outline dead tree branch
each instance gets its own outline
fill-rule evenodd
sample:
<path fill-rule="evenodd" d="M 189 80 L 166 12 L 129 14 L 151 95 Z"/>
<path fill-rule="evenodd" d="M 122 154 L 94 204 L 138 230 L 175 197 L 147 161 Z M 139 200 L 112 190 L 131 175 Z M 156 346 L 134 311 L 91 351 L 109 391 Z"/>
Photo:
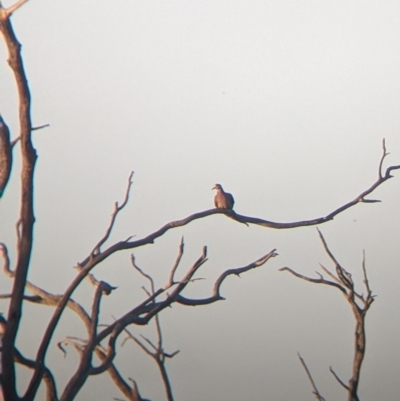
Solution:
<path fill-rule="evenodd" d="M 158 313 L 178 300 L 182 291 L 194 280 L 193 276 L 197 271 L 207 260 L 207 249 L 203 247 L 203 253 L 180 280 L 173 278 L 182 256 L 184 245 L 181 240 L 178 256 L 168 276 L 167 283 L 163 286 L 156 290 L 152 278 L 141 270 L 135 263 L 134 258 L 132 260 L 135 268 L 150 281 L 151 290 L 145 300 L 130 311 L 98 333 L 97 332 L 100 300 L 102 295 L 111 293 L 112 287 L 106 283 L 97 281 L 94 277 L 91 283 L 96 287 L 96 291 L 93 302 L 91 316 L 86 316 L 86 325 L 88 332 L 88 340 L 84 341 L 72 338 L 68 338 L 61 343 L 71 345 L 79 351 L 80 361 L 78 368 L 61 395 L 60 401 L 72 400 L 86 380 L 89 375 L 97 375 L 107 370 L 117 386 L 125 396 L 130 396 L 132 400 L 140 400 L 139 396 L 135 389 L 122 380 L 113 363 L 116 352 L 116 340 L 129 324 L 143 325 L 148 323 L 154 316 L 157 320 L 156 324 L 158 336 L 158 345 L 153 344 L 150 340 L 145 339 L 153 349 L 152 354 L 158 365 L 168 396 L 168 400 L 173 400 L 172 392 L 165 366 L 165 358 L 172 358 L 177 352 L 168 355 L 163 349 L 161 327 L 158 317 Z M 251 269 L 262 265 L 271 257 L 276 255 L 273 250 L 268 257 L 264 257 L 243 268 L 230 269 L 221 275 L 214 286 L 217 294 L 219 289 L 224 278 L 231 274 L 240 274 Z M 93 354 L 97 355 L 101 362 L 99 366 L 95 367 L 91 364 Z M 32 289 L 45 298 L 51 298 L 51 294 L 41 292 L 36 286 Z M 100 344 L 107 337 L 109 337 L 107 347 L 103 348 Z M 6 266 L 7 265 L 6 248 L 2 248 Z M 211 303 L 197 300 L 198 305 Z M 163 300 L 157 302 L 157 296 L 164 296 Z M 58 302 L 56 308 L 59 307 L 60 298 L 56 298 Z M 213 302 L 223 298 L 217 296 Z M 165 292 L 172 287 L 171 293 Z M 191 300 L 191 304 L 195 304 L 196 300 Z"/>
<path fill-rule="evenodd" d="M 239 275 L 243 273 L 255 268 L 259 267 L 263 265 L 270 259 L 274 257 L 278 256 L 275 249 L 270 252 L 257 260 L 246 266 L 238 268 L 230 269 L 226 270 L 219 276 L 214 285 L 213 292 L 212 296 L 202 299 L 191 299 L 184 297 L 181 294 L 177 296 L 176 302 L 180 304 L 192 306 L 203 305 L 209 304 L 217 301 L 226 299 L 220 295 L 220 288 L 225 279 L 231 275 L 241 276 Z"/>
<path fill-rule="evenodd" d="M 335 266 L 336 270 L 336 276 L 326 268 L 322 268 L 334 281 L 325 280 L 322 275 L 318 273 L 319 279 L 312 278 L 302 275 L 287 267 L 280 269 L 282 271 L 287 271 L 296 277 L 315 284 L 322 284 L 337 288 L 344 295 L 352 310 L 355 320 L 355 338 L 352 376 L 347 385 L 342 381 L 332 368 L 329 369 L 340 385 L 345 388 L 348 394 L 348 401 L 359 401 L 358 392 L 358 388 L 361 370 L 361 366 L 365 355 L 366 340 L 365 327 L 365 316 L 371 305 L 374 300 L 367 277 L 365 263 L 365 252 L 363 256 L 362 268 L 364 277 L 364 284 L 367 291 L 366 295 L 359 294 L 355 290 L 352 275 L 340 265 L 330 250 L 321 232 L 318 230 L 319 235 L 324 248 L 327 254 Z"/>
<path fill-rule="evenodd" d="M 58 401 L 57 390 L 56 383 L 53 375 L 49 368 L 45 367 L 43 379 L 46 387 L 46 401 Z M 17 349 L 14 350 L 16 362 L 22 365 L 31 369 L 34 369 L 35 365 L 35 362 L 23 356 L 19 350 Z"/>
<path fill-rule="evenodd" d="M 133 182 L 132 180 L 134 172 L 132 171 L 130 175 L 128 180 L 128 184 L 126 190 L 125 197 L 121 205 L 118 204 L 118 202 L 115 202 L 114 211 L 111 216 L 111 220 L 105 234 L 104 235 L 101 239 L 95 246 L 92 252 L 92 256 L 101 252 L 101 247 L 108 239 L 114 227 L 118 214 L 124 209 L 127 204 L 129 199 L 130 191 Z"/>
<path fill-rule="evenodd" d="M 164 353 L 162 332 L 159 314 L 157 314 L 154 319 L 155 319 L 157 338 L 157 345 L 153 344 L 153 342 L 143 336 L 143 338 L 151 347 L 153 351 L 150 350 L 126 328 L 124 330 L 128 337 L 132 340 L 148 355 L 155 361 L 161 375 L 168 401 L 173 401 L 174 399 L 168 373 L 165 364 L 165 359 L 174 357 L 180 350 L 176 351 L 171 354 Z M 182 237 L 180 245 L 178 255 L 174 264 L 171 269 L 167 283 L 164 289 L 172 287 L 175 283 L 174 276 L 183 255 L 184 249 L 184 242 Z M 147 274 L 135 264 L 134 256 L 132 254 L 132 264 L 138 272 L 150 282 L 151 293 L 148 295 L 154 295 L 155 291 L 155 287 L 153 278 Z"/>
<path fill-rule="evenodd" d="M 32 249 L 33 229 L 35 221 L 33 203 L 33 184 L 36 159 L 36 151 L 31 140 L 31 96 L 21 54 L 21 46 L 16 37 L 10 19 L 12 14 L 28 0 L 21 0 L 5 10 L 0 4 L 0 28 L 8 53 L 8 63 L 14 75 L 19 99 L 19 123 L 22 165 L 21 170 L 21 193 L 20 214 L 19 218 L 21 229 L 17 247 L 17 261 L 15 271 L 15 277 L 8 309 L 7 326 L 3 340 L 2 367 L 5 398 L 9 400 L 17 399 L 14 358 L 15 342 L 21 318 L 23 298 Z M 35 392 L 39 384 L 38 382 L 35 386 Z"/>
<path fill-rule="evenodd" d="M 313 392 L 314 396 L 315 395 L 317 400 L 321 401 L 325 401 L 325 398 L 320 395 L 319 390 L 318 390 L 310 372 L 304 360 L 298 352 L 298 356 L 301 363 L 306 373 L 314 391 Z"/>
<path fill-rule="evenodd" d="M 52 294 L 27 281 L 26 288 L 35 295 L 25 295 L 23 300 L 47 306 L 57 306 L 63 295 L 58 295 Z M 121 377 L 114 365 L 111 365 L 108 372 L 112 380 L 123 394 L 127 397 L 129 401 L 140 401 L 142 400 L 135 389 L 130 387 Z M 92 326 L 91 318 L 80 304 L 70 299 L 67 305 L 68 308 L 75 312 L 82 321 L 88 333 Z M 15 273 L 10 269 L 10 262 L 6 245 L 0 242 L 0 255 L 3 259 L 3 271 L 8 277 L 13 278 Z M 69 338 L 59 343 L 59 348 L 65 353 L 64 345 L 70 344 L 79 352 L 83 352 L 82 343 L 78 344 L 73 338 Z M 96 346 L 94 352 L 99 359 L 103 360 L 105 356 L 105 352 L 100 346 Z M 90 282 L 97 288 L 101 283 L 94 278 Z M 2 294 L 0 298 L 10 298 L 12 294 Z M 46 382 L 47 378 L 47 369 L 45 366 L 45 372 L 43 378 Z M 30 368 L 34 369 L 35 365 L 32 361 Z M 20 357 L 16 362 L 21 363 L 22 359 Z M 104 288 L 107 290 L 107 284 Z M 26 362 L 24 366 L 28 366 Z M 50 401 L 50 398 L 45 400 Z"/>

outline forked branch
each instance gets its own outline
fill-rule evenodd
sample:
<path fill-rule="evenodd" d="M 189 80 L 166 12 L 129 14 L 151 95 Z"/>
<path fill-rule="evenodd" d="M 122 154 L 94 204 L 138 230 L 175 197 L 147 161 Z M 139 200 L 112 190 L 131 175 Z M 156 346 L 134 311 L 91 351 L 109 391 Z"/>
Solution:
<path fill-rule="evenodd" d="M 287 267 L 280 269 L 282 271 L 287 271 L 296 277 L 315 284 L 324 284 L 339 289 L 345 297 L 351 308 L 355 319 L 355 336 L 353 366 L 352 376 L 349 380 L 347 385 L 343 382 L 331 367 L 330 371 L 341 386 L 346 389 L 349 401 L 359 401 L 358 393 L 358 389 L 361 367 L 365 354 L 366 341 L 365 326 L 365 316 L 371 305 L 374 300 L 367 277 L 365 263 L 365 253 L 363 253 L 363 258 L 362 267 L 364 278 L 364 283 L 366 290 L 366 296 L 355 291 L 352 275 L 345 269 L 339 263 L 330 250 L 321 232 L 318 230 L 321 241 L 326 252 L 336 268 L 336 275 L 324 267 L 322 267 L 325 273 L 329 275 L 333 281 L 327 280 L 318 272 L 319 278 L 312 278 L 302 275 Z M 317 391 L 314 382 L 310 379 L 314 389 L 314 393 L 317 397 Z M 309 371 L 305 368 L 310 378 Z"/>

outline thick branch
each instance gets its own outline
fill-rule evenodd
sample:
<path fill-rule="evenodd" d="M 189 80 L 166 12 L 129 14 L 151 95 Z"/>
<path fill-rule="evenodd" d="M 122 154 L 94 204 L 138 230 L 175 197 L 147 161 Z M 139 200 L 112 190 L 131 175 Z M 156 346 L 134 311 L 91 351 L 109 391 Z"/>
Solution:
<path fill-rule="evenodd" d="M 21 54 L 21 46 L 16 37 L 9 16 L 27 1 L 21 0 L 6 10 L 0 6 L 0 29 L 8 51 L 8 61 L 15 78 L 18 93 L 19 109 L 19 121 L 21 144 L 22 167 L 21 172 L 21 194 L 20 215 L 19 219 L 21 228 L 20 235 L 18 239 L 17 260 L 11 298 L 9 304 L 7 328 L 3 340 L 2 368 L 4 383 L 4 391 L 6 399 L 13 399 L 17 397 L 16 391 L 14 357 L 15 341 L 21 318 L 21 314 L 25 284 L 31 256 L 33 232 L 33 227 L 35 219 L 33 205 L 33 181 L 36 158 L 36 153 L 31 140 L 31 119 L 30 115 L 31 99 L 30 92 Z M 36 391 L 40 383 L 39 379 L 33 386 Z M 30 399 L 34 398 L 32 393 Z"/>
<path fill-rule="evenodd" d="M 49 368 L 45 367 L 44 374 L 43 378 L 46 386 L 46 401 L 58 401 L 56 383 L 53 375 Z M 26 358 L 16 349 L 14 349 L 16 362 L 33 370 L 35 366 L 35 362 Z"/>
<path fill-rule="evenodd" d="M 114 364 L 111 364 L 108 370 L 109 375 L 115 384 L 118 388 L 124 395 L 130 401 L 142 401 L 138 391 L 136 386 L 130 387 L 126 381 L 124 380 Z M 104 349 L 98 346 L 96 349 L 96 354 L 103 363 L 106 357 L 106 353 Z"/>
<path fill-rule="evenodd" d="M 96 289 L 92 306 L 91 321 L 89 331 L 89 337 L 87 343 L 83 348 L 79 365 L 75 373 L 67 384 L 61 397 L 60 401 L 65 401 L 74 399 L 76 395 L 83 385 L 84 384 L 92 369 L 92 364 L 93 354 L 97 344 L 96 338 L 99 314 L 100 310 L 100 303 L 102 295 L 108 293 L 109 285 L 103 282 L 100 282 Z"/>

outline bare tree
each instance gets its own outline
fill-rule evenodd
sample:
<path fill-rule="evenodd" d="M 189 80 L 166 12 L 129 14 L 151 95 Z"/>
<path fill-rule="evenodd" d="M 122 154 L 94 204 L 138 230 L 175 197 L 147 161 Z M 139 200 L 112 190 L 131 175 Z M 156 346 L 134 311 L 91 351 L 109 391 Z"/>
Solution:
<path fill-rule="evenodd" d="M 116 203 L 109 224 L 104 233 L 82 261 L 76 265 L 77 274 L 62 294 L 54 294 L 27 280 L 32 251 L 35 219 L 34 206 L 34 177 L 37 154 L 32 139 L 32 131 L 46 126 L 33 127 L 31 120 L 31 96 L 21 53 L 21 48 L 12 26 L 11 17 L 28 0 L 20 0 L 7 9 L 0 4 L 0 28 L 8 53 L 8 62 L 17 85 L 19 108 L 19 134 L 12 141 L 5 120 L 1 120 L 0 163 L 1 191 L 5 191 L 11 172 L 13 146 L 18 142 L 22 163 L 20 181 L 20 212 L 16 227 L 17 252 L 15 265 L 11 266 L 7 245 L 1 242 L 0 250 L 3 261 L 3 273 L 13 280 L 11 294 L 2 294 L 1 298 L 9 300 L 6 327 L 2 348 L 2 383 L 5 399 L 9 401 L 21 400 L 26 401 L 35 400 L 40 383 L 46 384 L 46 401 L 72 401 L 89 377 L 107 372 L 123 395 L 130 400 L 142 400 L 134 380 L 126 381 L 119 372 L 115 362 L 117 351 L 117 341 L 130 325 L 143 326 L 155 318 L 159 337 L 157 345 L 145 338 L 143 342 L 134 337 L 136 341 L 157 363 L 164 381 L 168 398 L 172 400 L 172 391 L 168 381 L 164 363 L 169 354 L 164 353 L 158 315 L 161 311 L 175 303 L 189 306 L 210 304 L 224 299 L 221 293 L 221 287 L 226 278 L 232 275 L 240 275 L 263 265 L 278 254 L 274 248 L 258 259 L 242 267 L 227 269 L 217 278 L 209 298 L 193 299 L 183 295 L 183 290 L 196 280 L 196 274 L 207 261 L 207 247 L 203 248 L 202 254 L 181 276 L 177 277 L 177 269 L 183 253 L 182 242 L 177 260 L 168 273 L 165 284 L 157 289 L 151 280 L 151 290 L 147 291 L 144 300 L 136 305 L 128 305 L 126 311 L 105 327 L 99 324 L 99 316 L 103 296 L 109 296 L 115 288 L 106 282 L 96 279 L 92 273 L 95 268 L 116 253 L 148 245 L 175 228 L 187 225 L 193 221 L 217 214 L 224 214 L 240 223 L 259 225 L 266 228 L 287 229 L 322 224 L 333 220 L 335 216 L 360 203 L 373 203 L 379 201 L 367 198 L 375 189 L 392 177 L 391 172 L 400 168 L 397 164 L 383 170 L 383 162 L 387 154 L 384 142 L 377 179 L 370 187 L 351 200 L 325 216 L 307 220 L 285 223 L 274 222 L 263 218 L 240 215 L 229 209 L 211 209 L 195 213 L 179 220 L 169 222 L 157 230 L 139 239 L 128 238 L 110 244 L 110 237 L 119 215 L 127 205 L 132 184 L 133 172 L 129 178 L 123 203 Z M 78 366 L 63 390 L 59 393 L 55 375 L 47 366 L 46 359 L 52 338 L 66 308 L 72 310 L 81 320 L 85 326 L 87 337 L 83 339 L 68 337 L 59 343 L 60 349 L 65 349 L 65 345 L 70 345 L 77 351 L 79 358 Z M 54 310 L 34 357 L 30 360 L 18 350 L 16 340 L 22 317 L 22 308 L 25 302 L 51 306 Z M 91 310 L 87 311 L 71 297 L 85 279 L 89 279 L 95 289 Z M 340 276 L 330 284 L 338 288 L 351 299 L 360 297 L 355 292 L 347 272 L 340 270 Z M 17 395 L 17 367 L 18 363 L 32 370 L 32 375 L 22 396 Z M 360 331 L 358 342 L 360 349 L 357 359 L 360 367 L 363 353 L 364 331 Z M 356 395 L 359 376 L 355 375 L 352 382 L 346 387 Z M 364 319 L 362 312 L 354 303 L 354 312 Z M 95 357 L 100 361 L 97 365 L 94 361 Z"/>
<path fill-rule="evenodd" d="M 319 235 L 325 251 L 335 266 L 336 275 L 321 264 L 321 268 L 330 279 L 327 279 L 321 274 L 317 272 L 318 278 L 311 278 L 300 274 L 290 268 L 286 267 L 279 270 L 286 271 L 303 280 L 316 284 L 321 284 L 338 289 L 344 296 L 352 310 L 355 321 L 355 334 L 353 366 L 352 376 L 346 385 L 330 366 L 330 370 L 335 378 L 348 393 L 348 401 L 360 401 L 358 394 L 358 389 L 361 372 L 361 366 L 365 355 L 366 343 L 365 320 L 367 312 L 375 299 L 370 288 L 367 276 L 365 261 L 365 251 L 363 255 L 362 268 L 364 278 L 365 294 L 356 291 L 354 282 L 352 278 L 352 274 L 342 267 L 330 250 L 321 232 L 318 230 Z M 299 358 L 305 370 L 313 388 L 313 393 L 319 401 L 325 400 L 320 394 L 305 362 L 299 354 Z"/>

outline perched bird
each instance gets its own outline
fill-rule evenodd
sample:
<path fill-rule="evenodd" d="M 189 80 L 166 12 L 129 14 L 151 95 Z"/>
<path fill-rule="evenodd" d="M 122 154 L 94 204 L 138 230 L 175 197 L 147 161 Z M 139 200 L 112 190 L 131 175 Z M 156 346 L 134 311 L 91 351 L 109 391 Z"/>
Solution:
<path fill-rule="evenodd" d="M 233 209 L 234 203 L 234 199 L 232 195 L 232 194 L 224 192 L 223 187 L 219 184 L 215 184 L 215 186 L 211 189 L 214 190 L 214 188 L 217 192 L 214 198 L 214 203 L 216 208 L 225 209 Z"/>
<path fill-rule="evenodd" d="M 10 141 L 10 136 L 8 127 L 0 114 L 0 199 L 2 196 L 5 188 L 9 179 L 11 170 L 12 162 L 12 145 Z"/>

